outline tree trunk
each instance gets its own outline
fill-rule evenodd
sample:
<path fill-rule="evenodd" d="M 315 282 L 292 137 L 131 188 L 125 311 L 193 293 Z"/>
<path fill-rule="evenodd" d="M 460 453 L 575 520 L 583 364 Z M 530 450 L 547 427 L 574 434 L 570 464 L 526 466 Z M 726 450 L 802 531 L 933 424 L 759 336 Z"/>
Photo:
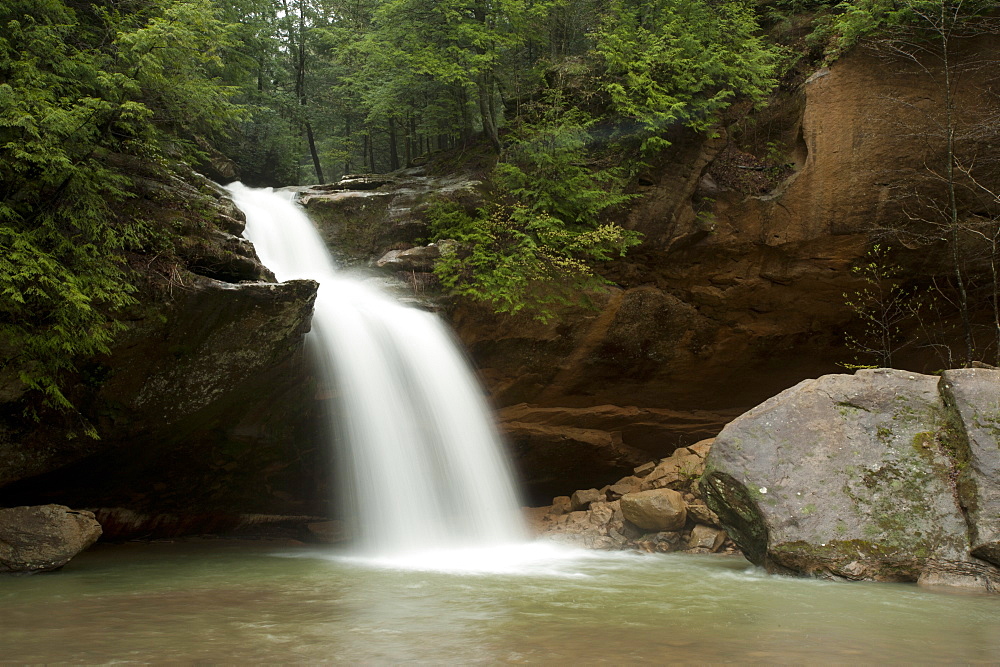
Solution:
<path fill-rule="evenodd" d="M 494 114 L 492 100 L 492 77 L 487 73 L 482 73 L 477 81 L 477 87 L 479 107 L 484 132 L 498 154 L 502 149 Z"/>
<path fill-rule="evenodd" d="M 305 129 L 309 148 L 316 176 L 319 183 L 324 183 L 325 181 L 322 170 L 319 155 L 316 146 L 312 127 L 308 119 L 305 123 Z"/>
<path fill-rule="evenodd" d="M 304 41 L 305 30 L 304 7 L 302 0 L 298 4 L 299 13 L 298 34 L 298 40 L 296 46 L 296 95 L 303 110 L 303 122 L 308 145 L 314 168 L 316 177 L 319 183 L 323 183 L 324 179 L 312 127 L 305 110 L 307 103 L 305 91 L 306 51 Z"/>
<path fill-rule="evenodd" d="M 397 144 L 397 135 L 396 131 L 395 120 L 390 116 L 388 120 L 389 133 L 390 171 L 395 171 L 399 169 L 400 165 Z M 410 163 L 408 159 L 406 163 Z"/>

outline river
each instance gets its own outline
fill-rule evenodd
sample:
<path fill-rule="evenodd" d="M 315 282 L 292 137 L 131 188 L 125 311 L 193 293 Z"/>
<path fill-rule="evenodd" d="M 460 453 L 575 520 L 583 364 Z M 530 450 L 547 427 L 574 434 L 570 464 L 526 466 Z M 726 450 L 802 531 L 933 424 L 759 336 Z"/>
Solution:
<path fill-rule="evenodd" d="M 767 575 L 738 557 L 584 552 L 535 545 L 530 555 L 456 572 L 441 558 L 424 571 L 408 565 L 352 559 L 297 544 L 208 540 L 193 542 L 97 545 L 54 574 L 4 578 L 0 587 L 0 659 L 5 663 L 199 662 L 204 663 L 574 663 L 578 664 L 747 662 L 764 663 L 995 663 L 1000 661 L 1000 596 L 954 595 L 925 590 L 914 585 L 829 582 Z"/>

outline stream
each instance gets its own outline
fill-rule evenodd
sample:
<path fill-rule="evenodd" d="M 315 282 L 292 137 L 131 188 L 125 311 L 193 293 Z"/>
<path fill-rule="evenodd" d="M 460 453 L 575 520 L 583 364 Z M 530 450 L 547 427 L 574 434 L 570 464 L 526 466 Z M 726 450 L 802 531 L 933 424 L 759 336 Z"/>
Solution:
<path fill-rule="evenodd" d="M 5 578 L 0 589 L 0 659 L 5 663 L 77 662 L 326 663 L 619 663 L 742 662 L 771 663 L 995 663 L 1000 661 L 1000 597 L 944 594 L 905 584 L 840 583 L 768 575 L 738 557 L 586 552 L 534 543 L 476 567 L 454 570 L 444 556 L 422 563 L 363 560 L 295 544 L 207 540 L 95 546 L 55 574 Z"/>

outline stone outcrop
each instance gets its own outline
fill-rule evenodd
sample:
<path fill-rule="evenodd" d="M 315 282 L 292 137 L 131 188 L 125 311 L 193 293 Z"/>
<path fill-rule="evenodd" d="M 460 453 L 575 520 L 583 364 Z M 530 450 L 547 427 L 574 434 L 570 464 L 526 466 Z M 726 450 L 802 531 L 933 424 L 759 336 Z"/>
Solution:
<path fill-rule="evenodd" d="M 311 187 L 303 191 L 299 200 L 306 209 L 333 253 L 346 262 L 373 262 L 391 250 L 403 250 L 411 247 L 429 232 L 423 213 L 434 197 L 447 197 L 474 207 L 480 203 L 479 181 L 464 175 L 438 177 L 427 175 L 423 168 L 416 167 L 385 175 L 349 175 L 338 183 Z M 415 266 L 398 270 L 415 270 Z"/>
<path fill-rule="evenodd" d="M 554 497 L 551 505 L 526 510 L 526 515 L 537 535 L 576 546 L 595 549 L 627 549 L 654 552 L 686 551 L 692 553 L 734 553 L 735 549 L 720 526 L 718 518 L 704 503 L 697 481 L 703 470 L 704 462 L 712 443 L 710 439 L 676 451 L 672 456 L 636 466 L 632 474 L 604 487 L 578 490 L 571 495 Z"/>
<path fill-rule="evenodd" d="M 223 192 L 194 173 L 165 175 L 123 155 L 123 166 L 133 171 L 136 195 L 122 214 L 141 216 L 176 233 L 173 253 L 135 259 L 139 302 L 119 317 L 127 327 L 116 339 L 109 354 L 84 361 L 63 388 L 79 412 L 57 412 L 28 402 L 42 417 L 38 422 L 21 416 L 30 397 L 0 377 L 0 505 L 64 504 L 75 507 L 122 508 L 150 517 L 148 535 L 156 535 L 156 527 L 226 525 L 233 517 L 255 513 L 315 516 L 328 512 L 330 454 L 315 445 L 328 392 L 318 387 L 303 353 L 303 341 L 310 324 L 316 284 L 306 280 L 277 284 L 246 241 L 240 237 L 244 217 Z M 100 438 L 84 436 L 84 427 L 92 427 Z M 106 537 L 117 537 L 114 521 Z"/>
<path fill-rule="evenodd" d="M 0 509 L 0 573 L 29 573 L 49 571 L 61 568 L 79 553 L 93 544 L 101 535 L 101 527 L 91 512 L 74 510 L 60 505 L 24 506 Z"/>
<path fill-rule="evenodd" d="M 742 415 L 722 430 L 711 450 L 700 486 L 710 507 L 748 559 L 773 571 L 826 577 L 888 581 L 918 581 L 1000 592 L 1000 569 L 989 561 L 994 557 L 996 516 L 993 503 L 1000 483 L 993 467 L 1000 438 L 991 430 L 1000 402 L 1000 371 L 975 369 L 948 371 L 943 378 L 881 368 L 803 381 Z"/>

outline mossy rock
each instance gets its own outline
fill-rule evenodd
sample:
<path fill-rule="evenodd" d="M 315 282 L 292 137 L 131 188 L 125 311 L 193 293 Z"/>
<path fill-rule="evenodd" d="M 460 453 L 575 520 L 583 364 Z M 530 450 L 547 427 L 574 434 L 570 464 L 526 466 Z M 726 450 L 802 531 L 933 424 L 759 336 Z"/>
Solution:
<path fill-rule="evenodd" d="M 913 581 L 942 564 L 953 564 L 953 569 L 985 574 L 981 581 L 1000 580 L 1000 570 L 971 555 L 966 518 L 955 491 L 955 432 L 951 411 L 939 394 L 937 377 L 881 368 L 803 381 L 730 422 L 714 443 L 701 484 L 708 504 L 747 557 L 771 571 L 839 578 L 890 581 Z"/>

